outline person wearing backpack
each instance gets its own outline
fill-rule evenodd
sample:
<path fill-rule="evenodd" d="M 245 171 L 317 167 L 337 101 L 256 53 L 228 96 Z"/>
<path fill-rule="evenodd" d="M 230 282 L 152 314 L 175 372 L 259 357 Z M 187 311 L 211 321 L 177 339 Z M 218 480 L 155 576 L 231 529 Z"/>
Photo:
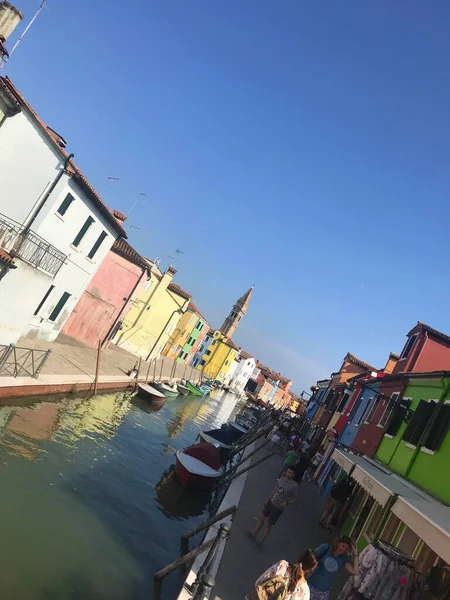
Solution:
<path fill-rule="evenodd" d="M 305 577 L 314 571 L 318 563 L 315 551 L 307 550 L 300 556 L 298 564 L 289 564 L 286 560 L 282 560 L 274 564 L 267 570 L 256 580 L 254 589 L 246 596 L 246 600 L 310 600 L 310 594 L 309 587 Z"/>
<path fill-rule="evenodd" d="M 318 559 L 318 565 L 316 570 L 308 579 L 308 583 L 310 587 L 311 600 L 328 600 L 331 588 L 335 578 L 343 567 L 352 575 L 358 575 L 359 571 L 359 563 L 357 550 L 355 542 L 348 536 L 344 536 L 336 537 L 331 544 L 325 543 L 316 548 L 315 552 Z"/>

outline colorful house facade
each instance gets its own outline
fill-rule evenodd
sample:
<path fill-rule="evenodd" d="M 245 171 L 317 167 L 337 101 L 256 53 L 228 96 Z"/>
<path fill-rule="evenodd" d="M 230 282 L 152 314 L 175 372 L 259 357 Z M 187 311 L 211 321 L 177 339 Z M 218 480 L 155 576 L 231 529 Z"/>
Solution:
<path fill-rule="evenodd" d="M 205 338 L 209 325 L 205 319 L 191 300 L 185 313 L 181 316 L 162 353 L 170 358 L 176 359 L 179 362 L 189 364 L 198 345 L 198 342 Z"/>
<path fill-rule="evenodd" d="M 197 368 L 205 373 L 206 376 L 215 380 L 224 381 L 227 373 L 233 361 L 238 354 L 239 350 L 232 341 L 225 336 L 220 330 L 216 330 L 209 346 L 205 352 L 204 357 Z"/>
<path fill-rule="evenodd" d="M 373 400 L 373 404 L 369 417 L 361 426 L 353 443 L 354 449 L 368 456 L 373 456 L 386 434 L 390 435 L 387 430 L 391 422 L 391 418 L 404 393 L 407 380 L 403 374 L 407 373 L 422 372 L 422 370 L 443 370 L 450 369 L 450 337 L 420 322 L 407 334 L 407 340 L 393 370 L 391 375 L 385 376 L 379 388 L 379 393 Z"/>
<path fill-rule="evenodd" d="M 95 349 L 100 341 L 103 346 L 112 339 L 121 328 L 122 322 L 131 306 L 140 287 L 145 288 L 151 276 L 149 263 L 136 252 L 123 238 L 115 241 L 111 249 L 70 315 L 61 332 Z"/>
<path fill-rule="evenodd" d="M 149 360 L 155 359 L 160 355 L 170 336 L 174 331 L 181 316 L 186 312 L 191 296 L 172 281 L 176 271 L 173 267 L 169 267 L 163 274 L 153 265 L 150 278 L 146 286 L 139 290 L 131 307 L 123 321 L 122 330 L 115 336 L 114 343 L 118 346 Z"/>
<path fill-rule="evenodd" d="M 67 152 L 65 139 L 44 123 L 8 77 L 0 77 L 0 161 L 2 170 L 0 180 L 0 247 L 1 251 L 0 344 L 15 344 L 22 335 L 54 341 L 117 238 L 128 237 L 124 229 L 73 161 L 73 155 Z"/>

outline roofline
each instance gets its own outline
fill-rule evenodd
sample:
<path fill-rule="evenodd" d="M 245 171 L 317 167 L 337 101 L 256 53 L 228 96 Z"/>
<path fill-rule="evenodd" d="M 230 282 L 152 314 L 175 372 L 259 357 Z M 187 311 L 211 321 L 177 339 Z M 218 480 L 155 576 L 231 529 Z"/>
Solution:
<path fill-rule="evenodd" d="M 99 211 L 120 236 L 127 238 L 128 236 L 126 230 L 120 225 L 99 195 L 92 186 L 74 162 L 70 159 L 67 165 L 74 170 L 72 174 L 66 168 L 66 174 L 70 177 L 74 176 L 78 184 L 87 191 L 87 194 L 95 204 Z M 0 77 L 0 82 L 3 83 L 2 87 L 15 97 L 16 101 L 24 108 L 44 134 L 47 139 L 62 159 L 65 161 L 69 158 L 69 154 L 65 150 L 59 146 L 54 138 L 49 132 L 47 124 L 41 119 L 8 77 Z"/>

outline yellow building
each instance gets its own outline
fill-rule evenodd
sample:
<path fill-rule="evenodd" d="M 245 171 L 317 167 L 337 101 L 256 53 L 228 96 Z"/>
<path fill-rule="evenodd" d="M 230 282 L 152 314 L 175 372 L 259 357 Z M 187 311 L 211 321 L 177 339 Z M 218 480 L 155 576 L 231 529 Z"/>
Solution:
<path fill-rule="evenodd" d="M 203 356 L 204 365 L 200 364 L 198 368 L 204 372 L 207 377 L 221 381 L 223 380 L 239 350 L 232 341 L 225 336 L 219 329 L 214 332 L 213 338 Z"/>
<path fill-rule="evenodd" d="M 180 319 L 186 311 L 192 297 L 171 280 L 177 271 L 173 267 L 169 267 L 166 272 L 162 274 L 149 260 L 149 264 L 152 268 L 150 280 L 138 292 L 129 311 L 123 321 L 122 329 L 113 341 L 117 346 L 150 360 L 159 356 L 173 333 Z"/>

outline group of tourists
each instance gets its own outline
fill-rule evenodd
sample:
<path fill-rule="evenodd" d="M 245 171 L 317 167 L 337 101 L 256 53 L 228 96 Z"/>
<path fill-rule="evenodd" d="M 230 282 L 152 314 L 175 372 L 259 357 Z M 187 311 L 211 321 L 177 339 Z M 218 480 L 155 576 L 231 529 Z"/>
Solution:
<path fill-rule="evenodd" d="M 344 569 L 352 575 L 357 575 L 359 571 L 358 555 L 355 543 L 347 536 L 342 536 L 335 539 L 331 544 L 325 543 L 312 550 L 302 552 L 296 564 L 290 564 L 285 560 L 281 560 L 273 565 L 256 580 L 254 588 L 247 596 L 247 600 L 327 600 L 334 580 L 340 570 Z M 268 435 L 272 445 L 282 447 L 287 444 L 287 449 L 280 475 L 264 504 L 255 528 L 253 532 L 246 531 L 246 536 L 261 546 L 286 508 L 294 504 L 301 481 L 311 479 L 324 458 L 319 448 L 311 448 L 307 440 L 302 440 L 298 433 L 285 427 L 284 431 L 278 422 Z M 332 488 L 329 498 L 319 524 L 330 531 L 352 489 L 351 484 L 347 478 Z M 263 534 L 258 541 L 261 530 Z"/>

